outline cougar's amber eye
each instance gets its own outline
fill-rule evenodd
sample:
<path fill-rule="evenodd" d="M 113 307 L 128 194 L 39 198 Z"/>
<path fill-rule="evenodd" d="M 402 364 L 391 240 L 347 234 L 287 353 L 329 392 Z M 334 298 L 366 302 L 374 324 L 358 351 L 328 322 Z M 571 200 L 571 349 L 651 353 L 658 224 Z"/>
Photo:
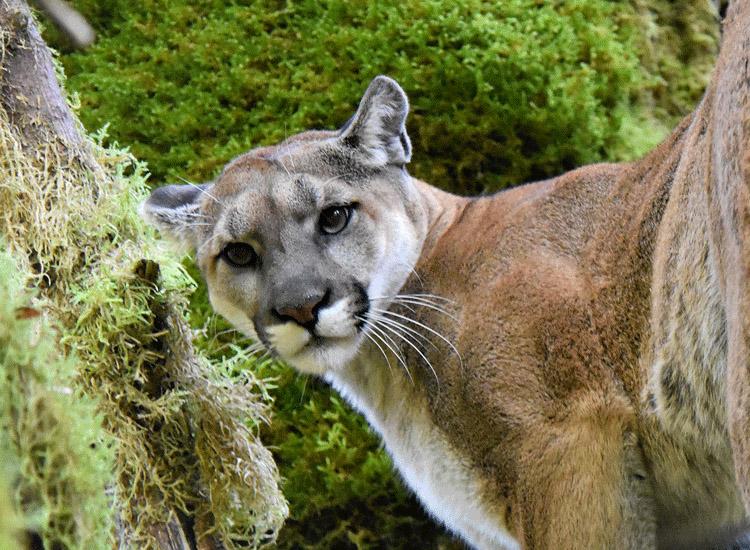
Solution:
<path fill-rule="evenodd" d="M 246 243 L 236 242 L 234 243 L 229 243 L 222 251 L 221 256 L 231 265 L 235 267 L 253 267 L 257 265 L 259 258 L 252 246 Z"/>
<path fill-rule="evenodd" d="M 327 208 L 321 212 L 319 223 L 320 230 L 324 233 L 329 234 L 336 234 L 342 231 L 347 225 L 351 217 L 353 207 L 350 205 L 345 206 L 335 206 Z"/>

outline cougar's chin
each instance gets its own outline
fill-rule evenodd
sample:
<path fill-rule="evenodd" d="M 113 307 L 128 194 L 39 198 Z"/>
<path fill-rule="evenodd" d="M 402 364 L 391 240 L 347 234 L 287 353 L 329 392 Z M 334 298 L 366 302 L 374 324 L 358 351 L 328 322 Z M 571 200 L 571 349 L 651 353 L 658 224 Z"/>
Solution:
<path fill-rule="evenodd" d="M 303 373 L 321 375 L 330 370 L 336 370 L 344 367 L 356 356 L 360 343 L 360 336 L 355 332 L 349 335 L 331 336 L 324 336 L 312 333 L 307 329 L 292 322 L 266 327 L 267 346 L 273 350 L 279 357 Z"/>
<path fill-rule="evenodd" d="M 293 366 L 302 372 L 311 374 L 322 375 L 327 372 L 339 370 L 346 367 L 355 357 L 359 348 L 358 337 L 323 339 L 318 343 L 307 346 L 294 355 L 285 359 Z"/>

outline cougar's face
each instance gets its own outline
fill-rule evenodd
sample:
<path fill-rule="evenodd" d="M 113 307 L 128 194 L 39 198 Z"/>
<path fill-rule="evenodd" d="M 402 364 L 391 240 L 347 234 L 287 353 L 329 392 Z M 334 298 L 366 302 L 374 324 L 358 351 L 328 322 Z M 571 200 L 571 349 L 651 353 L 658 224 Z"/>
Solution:
<path fill-rule="evenodd" d="M 213 306 L 233 324 L 302 371 L 319 373 L 345 365 L 353 358 L 363 340 L 372 308 L 388 307 L 388 297 L 398 292 L 416 261 L 419 246 L 412 222 L 402 206 L 403 199 L 386 185 L 348 183 L 341 177 L 287 172 L 281 167 L 255 161 L 251 170 L 228 170 L 208 192 L 214 196 L 205 212 L 215 221 L 212 232 L 198 248 L 198 263 L 207 282 Z"/>
<path fill-rule="evenodd" d="M 410 158 L 411 146 L 403 125 L 409 108 L 405 94 L 394 81 L 380 76 L 369 85 L 354 116 L 338 131 L 301 133 L 276 146 L 253 150 L 229 163 L 215 183 L 198 186 L 171 185 L 156 189 L 142 207 L 143 216 L 171 237 L 196 250 L 196 259 L 207 284 L 213 307 L 237 327 L 304 372 L 321 374 L 329 369 L 339 369 L 351 361 L 368 335 L 368 317 L 378 309 L 386 309 L 416 263 L 424 234 L 423 217 L 414 187 L 404 167 Z"/>

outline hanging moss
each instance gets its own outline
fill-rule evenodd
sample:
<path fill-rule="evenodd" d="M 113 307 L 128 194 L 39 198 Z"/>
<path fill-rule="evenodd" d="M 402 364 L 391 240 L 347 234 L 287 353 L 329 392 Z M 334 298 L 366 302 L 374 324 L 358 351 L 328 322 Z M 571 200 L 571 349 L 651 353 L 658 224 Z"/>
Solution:
<path fill-rule="evenodd" d="M 4 429 L 0 431 L 0 466 L 2 466 L 2 473 L 0 473 L 0 547 L 12 549 L 20 547 L 25 534 L 22 521 L 13 504 L 12 483 L 17 480 L 17 472 L 13 465 L 17 462 L 17 458 L 11 450 L 7 435 L 7 431 Z"/>
<path fill-rule="evenodd" d="M 55 347 L 55 334 L 47 325 L 33 298 L 25 291 L 26 275 L 6 252 L 0 252 L 0 426 L 0 454 L 3 466 L 0 471 L 0 542 L 5 537 L 3 548 L 11 548 L 25 540 L 36 538 L 47 548 L 100 550 L 112 544 L 111 498 L 106 494 L 106 486 L 113 480 L 112 471 L 114 455 L 110 440 L 102 429 L 102 418 L 96 411 L 96 401 L 80 393 L 75 384 L 75 362 L 61 355 Z"/>

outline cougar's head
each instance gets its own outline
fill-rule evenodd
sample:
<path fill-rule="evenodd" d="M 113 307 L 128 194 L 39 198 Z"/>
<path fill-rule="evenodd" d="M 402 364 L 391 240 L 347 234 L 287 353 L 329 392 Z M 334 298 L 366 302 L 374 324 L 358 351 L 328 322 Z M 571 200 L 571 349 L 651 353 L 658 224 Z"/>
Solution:
<path fill-rule="evenodd" d="M 369 85 L 354 116 L 339 131 L 313 131 L 300 133 L 275 146 L 255 149 L 231 161 L 214 183 L 199 185 L 170 185 L 156 189 L 141 207 L 144 217 L 172 239 L 194 250 L 214 308 L 236 326 L 302 371 L 321 374 L 330 369 L 340 369 L 355 357 L 368 332 L 368 317 L 374 309 L 388 308 L 389 298 L 400 290 L 417 260 L 425 231 L 425 221 L 415 188 L 404 167 L 411 157 L 411 146 L 404 125 L 408 109 L 407 97 L 395 81 L 379 76 Z"/>

